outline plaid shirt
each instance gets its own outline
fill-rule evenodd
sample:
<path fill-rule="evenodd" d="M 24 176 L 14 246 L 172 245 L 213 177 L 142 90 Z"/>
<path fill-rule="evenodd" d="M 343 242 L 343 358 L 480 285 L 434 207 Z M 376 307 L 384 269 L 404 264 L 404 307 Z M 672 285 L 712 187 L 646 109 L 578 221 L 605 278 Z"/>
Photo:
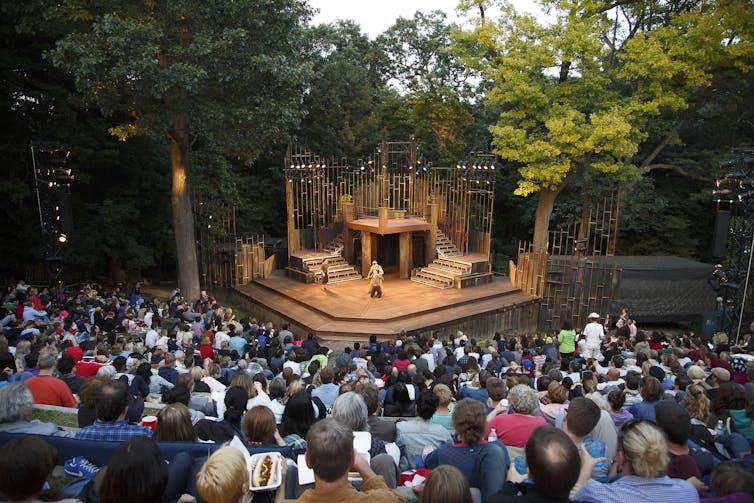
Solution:
<path fill-rule="evenodd" d="M 113 441 L 118 442 L 130 439 L 139 436 L 143 436 L 152 437 L 152 431 L 148 428 L 138 425 L 129 425 L 124 419 L 123 421 L 107 422 L 95 421 L 95 423 L 80 430 L 76 433 L 75 438 L 83 440 L 104 441 Z"/>

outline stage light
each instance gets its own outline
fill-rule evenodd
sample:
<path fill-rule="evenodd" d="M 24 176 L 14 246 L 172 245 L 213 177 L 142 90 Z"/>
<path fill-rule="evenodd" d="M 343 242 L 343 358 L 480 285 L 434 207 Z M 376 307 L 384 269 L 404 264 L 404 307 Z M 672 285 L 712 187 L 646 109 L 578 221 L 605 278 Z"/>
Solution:
<path fill-rule="evenodd" d="M 67 242 L 67 238 L 66 234 L 62 233 L 60 233 L 57 238 L 57 241 L 60 243 L 65 243 Z"/>

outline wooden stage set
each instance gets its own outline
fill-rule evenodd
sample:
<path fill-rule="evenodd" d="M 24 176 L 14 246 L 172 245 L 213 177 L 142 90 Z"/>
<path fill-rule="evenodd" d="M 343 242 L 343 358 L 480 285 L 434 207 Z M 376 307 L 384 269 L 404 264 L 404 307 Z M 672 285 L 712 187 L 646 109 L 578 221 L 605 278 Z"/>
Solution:
<path fill-rule="evenodd" d="M 324 340 L 365 341 L 374 334 L 381 340 L 392 339 L 403 331 L 413 335 L 430 334 L 435 331 L 453 335 L 458 330 L 480 339 L 491 338 L 495 331 L 507 333 L 521 333 L 536 329 L 536 297 L 523 293 L 511 285 L 507 277 L 495 276 L 491 282 L 471 288 L 442 290 L 401 278 L 398 273 L 388 273 L 384 282 L 382 298 L 370 298 L 368 279 L 329 284 L 324 292 L 318 283 L 304 283 L 286 276 L 285 271 L 278 270 L 267 278 L 239 286 L 233 290 L 235 304 L 256 316 L 260 322 L 272 321 L 278 327 L 284 320 L 290 323 L 292 332 L 303 335 L 311 331 Z"/>

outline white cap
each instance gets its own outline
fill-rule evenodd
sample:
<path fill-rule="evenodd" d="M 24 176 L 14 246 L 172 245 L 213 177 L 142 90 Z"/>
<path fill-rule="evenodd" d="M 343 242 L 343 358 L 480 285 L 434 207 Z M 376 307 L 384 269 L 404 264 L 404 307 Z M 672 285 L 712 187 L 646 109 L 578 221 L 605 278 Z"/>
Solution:
<path fill-rule="evenodd" d="M 593 312 L 588 316 L 588 319 L 599 319 L 600 317 L 599 313 Z"/>

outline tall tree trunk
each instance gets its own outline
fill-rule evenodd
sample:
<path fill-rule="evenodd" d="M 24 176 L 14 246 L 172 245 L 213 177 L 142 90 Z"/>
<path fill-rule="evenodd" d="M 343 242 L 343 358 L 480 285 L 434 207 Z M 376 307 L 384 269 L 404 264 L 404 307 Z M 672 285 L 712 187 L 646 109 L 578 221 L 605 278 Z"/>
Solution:
<path fill-rule="evenodd" d="M 535 222 L 533 240 L 534 251 L 547 252 L 549 234 L 549 222 L 554 206 L 555 200 L 565 186 L 565 181 L 555 190 L 541 188 L 539 192 L 539 197 L 535 215 Z"/>
<path fill-rule="evenodd" d="M 193 213 L 187 173 L 188 165 L 187 147 L 188 143 L 188 116 L 184 113 L 179 113 L 174 117 L 173 125 L 167 134 L 169 145 L 172 173 L 172 192 L 171 199 L 173 214 L 174 231 L 176 242 L 176 253 L 178 264 L 178 285 L 184 297 L 190 301 L 197 299 L 200 292 L 198 264 L 197 260 Z"/>

